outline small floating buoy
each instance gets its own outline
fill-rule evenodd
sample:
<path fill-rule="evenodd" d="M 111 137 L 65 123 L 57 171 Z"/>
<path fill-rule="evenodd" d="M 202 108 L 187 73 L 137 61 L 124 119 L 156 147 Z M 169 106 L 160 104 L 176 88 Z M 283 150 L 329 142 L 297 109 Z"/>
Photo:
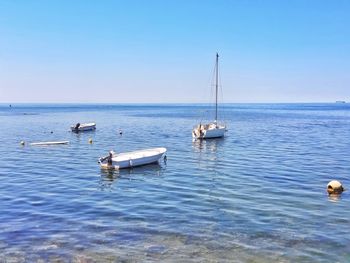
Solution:
<path fill-rule="evenodd" d="M 342 185 L 339 181 L 335 180 L 333 180 L 329 182 L 327 186 L 327 190 L 328 194 L 341 194 L 344 190 L 343 186 Z"/>
<path fill-rule="evenodd" d="M 26 144 L 24 143 L 26 142 L 22 141 L 21 140 L 20 145 L 24 146 Z"/>
<path fill-rule="evenodd" d="M 122 135 L 123 133 L 121 129 L 119 129 L 119 134 Z"/>
<path fill-rule="evenodd" d="M 91 145 L 93 142 L 92 137 L 91 139 L 90 137 L 88 141 Z"/>

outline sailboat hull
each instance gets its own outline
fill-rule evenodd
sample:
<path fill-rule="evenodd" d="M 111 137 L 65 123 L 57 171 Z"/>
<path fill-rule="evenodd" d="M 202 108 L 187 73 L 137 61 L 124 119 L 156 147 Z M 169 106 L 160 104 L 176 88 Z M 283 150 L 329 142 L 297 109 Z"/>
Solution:
<path fill-rule="evenodd" d="M 192 133 L 193 138 L 198 139 L 204 139 L 217 138 L 224 137 L 225 135 L 226 127 L 221 125 L 210 124 L 208 125 L 201 125 L 193 130 Z"/>
<path fill-rule="evenodd" d="M 215 129 L 210 129 L 205 131 L 204 134 L 203 138 L 205 139 L 208 138 L 217 138 L 224 137 L 226 128 L 217 128 Z"/>

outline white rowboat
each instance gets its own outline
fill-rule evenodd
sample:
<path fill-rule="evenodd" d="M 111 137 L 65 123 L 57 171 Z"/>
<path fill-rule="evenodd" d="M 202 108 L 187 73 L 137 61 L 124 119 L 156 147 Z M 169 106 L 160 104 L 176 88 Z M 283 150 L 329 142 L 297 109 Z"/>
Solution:
<path fill-rule="evenodd" d="M 72 125 L 71 127 L 71 131 L 75 132 L 86 131 L 95 130 L 96 128 L 96 123 L 86 123 L 82 124 L 78 123 L 76 125 Z"/>
<path fill-rule="evenodd" d="M 43 146 L 56 145 L 60 145 L 69 144 L 69 141 L 53 141 L 49 142 L 40 142 L 30 143 L 30 145 L 35 146 Z"/>
<path fill-rule="evenodd" d="M 166 153 L 166 148 L 160 147 L 161 148 L 156 148 L 140 150 L 131 152 L 122 153 L 118 153 L 110 152 L 110 155 L 105 157 L 101 157 L 98 162 L 99 162 L 102 168 L 112 168 L 117 169 L 128 168 L 154 163 L 159 161 Z"/>

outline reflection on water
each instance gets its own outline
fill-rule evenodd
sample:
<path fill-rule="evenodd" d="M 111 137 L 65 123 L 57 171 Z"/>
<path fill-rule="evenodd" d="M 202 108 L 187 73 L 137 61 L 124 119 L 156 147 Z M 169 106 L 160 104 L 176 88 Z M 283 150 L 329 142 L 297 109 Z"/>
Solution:
<path fill-rule="evenodd" d="M 112 187 L 114 182 L 117 178 L 119 175 L 118 170 L 112 169 L 102 169 L 101 167 L 101 172 L 100 181 L 99 185 L 101 190 L 112 190 Z"/>
<path fill-rule="evenodd" d="M 338 202 L 341 198 L 341 194 L 329 194 L 328 197 L 329 201 L 334 202 Z"/>
<path fill-rule="evenodd" d="M 216 152 L 219 146 L 220 148 L 224 143 L 224 137 L 220 138 L 216 138 L 199 140 L 193 140 L 193 146 L 195 150 L 200 152 L 205 151 Z"/>
<path fill-rule="evenodd" d="M 159 163 L 155 163 L 136 167 L 124 169 L 108 169 L 100 168 L 100 186 L 101 190 L 111 190 L 114 184 L 116 184 L 118 179 L 128 179 L 132 180 L 138 177 L 147 176 L 159 176 L 163 175 L 166 169 L 166 161 L 159 161 Z"/>
<path fill-rule="evenodd" d="M 77 137 L 84 136 L 86 134 L 93 134 L 95 133 L 97 129 L 94 129 L 90 130 L 81 131 L 77 130 L 79 131 L 73 130 L 69 130 L 73 135 L 74 133 Z"/>

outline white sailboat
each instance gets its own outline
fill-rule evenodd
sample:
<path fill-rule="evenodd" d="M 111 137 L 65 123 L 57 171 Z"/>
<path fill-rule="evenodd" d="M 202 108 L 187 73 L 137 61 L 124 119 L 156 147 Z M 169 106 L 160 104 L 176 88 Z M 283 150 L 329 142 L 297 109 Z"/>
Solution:
<path fill-rule="evenodd" d="M 224 124 L 220 124 L 218 121 L 218 68 L 218 62 L 219 56 L 217 52 L 216 56 L 215 73 L 216 82 L 215 85 L 216 94 L 215 105 L 215 117 L 214 121 L 210 123 L 204 124 L 201 123 L 193 128 L 192 133 L 193 138 L 197 139 L 201 139 L 216 138 L 224 137 L 226 129 L 226 125 Z"/>

